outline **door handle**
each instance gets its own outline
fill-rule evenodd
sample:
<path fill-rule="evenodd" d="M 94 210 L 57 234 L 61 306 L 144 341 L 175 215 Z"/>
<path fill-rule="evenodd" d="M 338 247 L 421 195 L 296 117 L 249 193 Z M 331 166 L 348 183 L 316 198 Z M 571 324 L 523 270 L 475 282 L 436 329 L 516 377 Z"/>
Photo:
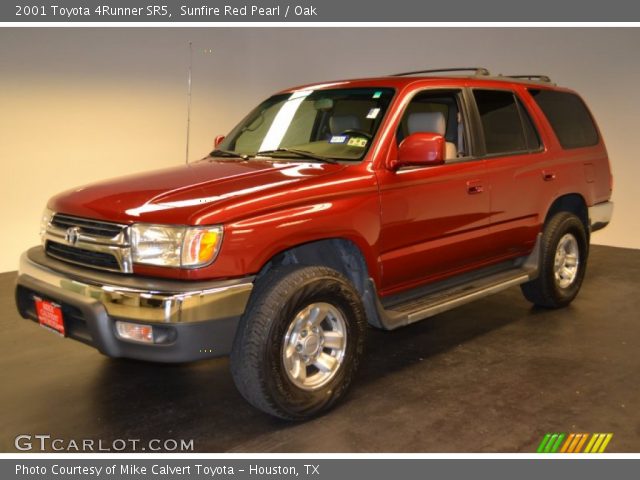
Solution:
<path fill-rule="evenodd" d="M 479 180 L 476 180 L 472 181 L 468 181 L 466 185 L 467 185 L 467 193 L 472 194 L 478 194 L 483 192 L 484 191 L 484 187 L 483 186 Z"/>
<path fill-rule="evenodd" d="M 556 175 L 555 172 L 551 171 L 543 170 L 542 172 L 542 176 L 544 181 L 552 181 L 556 179 Z"/>

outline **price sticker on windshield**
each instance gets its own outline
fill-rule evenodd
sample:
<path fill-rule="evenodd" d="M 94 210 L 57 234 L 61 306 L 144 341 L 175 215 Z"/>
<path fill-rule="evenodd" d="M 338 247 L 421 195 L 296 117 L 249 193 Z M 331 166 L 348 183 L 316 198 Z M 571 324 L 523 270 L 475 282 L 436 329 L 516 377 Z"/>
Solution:
<path fill-rule="evenodd" d="M 334 135 L 329 139 L 329 143 L 334 144 L 342 144 L 346 143 L 349 137 L 345 135 Z"/>
<path fill-rule="evenodd" d="M 377 118 L 377 117 L 380 112 L 380 108 L 371 108 L 368 113 L 366 118 L 369 119 L 373 119 Z"/>
<path fill-rule="evenodd" d="M 352 139 L 351 137 L 347 143 L 348 146 L 363 148 L 366 147 L 367 143 L 367 139 L 366 138 L 358 137 L 353 137 Z"/>

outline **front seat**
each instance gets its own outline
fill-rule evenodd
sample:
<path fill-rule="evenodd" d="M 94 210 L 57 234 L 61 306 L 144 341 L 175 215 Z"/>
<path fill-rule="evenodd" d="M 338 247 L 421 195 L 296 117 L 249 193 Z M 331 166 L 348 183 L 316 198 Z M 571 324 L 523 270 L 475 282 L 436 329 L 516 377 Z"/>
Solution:
<path fill-rule="evenodd" d="M 408 133 L 411 134 L 420 132 L 425 133 L 436 133 L 444 136 L 446 131 L 446 121 L 442 112 L 417 112 L 409 115 L 407 122 Z M 446 142 L 446 147 L 445 160 L 449 160 L 457 158 L 457 148 L 455 144 L 451 142 Z"/>
<path fill-rule="evenodd" d="M 348 130 L 361 130 L 362 126 L 359 119 L 356 115 L 334 115 L 329 119 L 329 123 L 330 131 L 332 135 L 338 135 Z"/>

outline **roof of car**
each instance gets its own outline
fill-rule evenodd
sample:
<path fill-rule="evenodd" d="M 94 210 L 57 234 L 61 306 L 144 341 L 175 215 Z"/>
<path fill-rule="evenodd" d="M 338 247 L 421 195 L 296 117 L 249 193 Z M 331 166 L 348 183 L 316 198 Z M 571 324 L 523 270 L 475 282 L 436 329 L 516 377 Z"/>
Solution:
<path fill-rule="evenodd" d="M 539 88 L 542 87 L 566 90 L 559 87 L 546 75 L 492 75 L 485 69 L 441 69 L 410 72 L 381 76 L 348 79 L 302 85 L 284 90 L 287 92 L 304 89 L 311 89 L 315 90 L 350 87 L 380 87 L 403 88 L 416 82 L 455 87 L 472 85 L 483 85 L 496 87 L 515 84 Z M 443 75 L 439 73 L 456 72 L 463 70 L 476 70 L 471 74 L 452 74 Z"/>

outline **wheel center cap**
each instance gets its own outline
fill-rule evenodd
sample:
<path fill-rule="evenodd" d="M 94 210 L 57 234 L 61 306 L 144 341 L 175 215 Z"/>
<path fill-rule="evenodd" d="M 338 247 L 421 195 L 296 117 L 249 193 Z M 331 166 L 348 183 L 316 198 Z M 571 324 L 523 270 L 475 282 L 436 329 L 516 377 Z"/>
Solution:
<path fill-rule="evenodd" d="M 308 356 L 311 356 L 316 354 L 319 348 L 320 344 L 320 340 L 318 335 L 312 334 L 308 336 L 303 340 L 303 353 Z"/>

